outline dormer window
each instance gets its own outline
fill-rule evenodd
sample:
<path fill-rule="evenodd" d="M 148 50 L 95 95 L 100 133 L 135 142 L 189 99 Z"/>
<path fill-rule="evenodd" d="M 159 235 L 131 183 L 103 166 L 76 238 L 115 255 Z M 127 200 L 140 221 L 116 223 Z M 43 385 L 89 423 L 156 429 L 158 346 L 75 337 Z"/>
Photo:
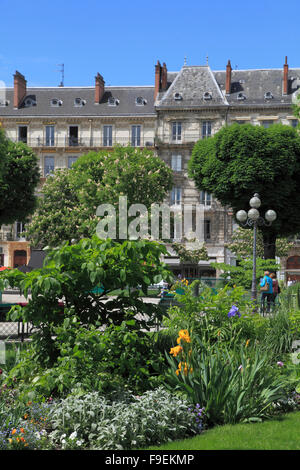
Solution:
<path fill-rule="evenodd" d="M 264 98 L 268 100 L 273 98 L 273 96 L 271 92 L 269 91 L 264 94 Z"/>
<path fill-rule="evenodd" d="M 111 106 L 117 106 L 119 104 L 119 100 L 113 97 L 109 97 L 108 100 L 108 105 Z"/>
<path fill-rule="evenodd" d="M 84 100 L 81 98 L 75 98 L 74 102 L 74 106 L 77 107 L 81 107 L 85 105 L 86 104 L 86 100 Z"/>
<path fill-rule="evenodd" d="M 35 99 L 31 97 L 27 97 L 24 101 L 24 105 L 25 107 L 29 107 L 36 106 L 36 101 Z"/>
<path fill-rule="evenodd" d="M 182 100 L 182 95 L 181 94 L 177 92 L 177 93 L 174 94 L 174 100 L 179 100 L 177 101 Z"/>
<path fill-rule="evenodd" d="M 62 106 L 63 102 L 63 101 L 55 98 L 50 101 L 50 105 L 53 107 L 57 107 Z"/>
<path fill-rule="evenodd" d="M 205 92 L 203 95 L 203 99 L 206 100 L 210 100 L 212 99 L 212 95 L 211 92 Z"/>
<path fill-rule="evenodd" d="M 238 93 L 237 98 L 237 100 L 245 100 L 246 98 L 246 97 L 243 93 L 239 92 L 241 93 Z"/>
<path fill-rule="evenodd" d="M 4 100 L 0 99 L 0 107 L 4 107 L 8 106 L 10 102 L 8 100 Z"/>
<path fill-rule="evenodd" d="M 136 105 L 138 106 L 142 106 L 147 104 L 147 100 L 142 97 L 137 97 L 135 103 L 136 101 Z"/>

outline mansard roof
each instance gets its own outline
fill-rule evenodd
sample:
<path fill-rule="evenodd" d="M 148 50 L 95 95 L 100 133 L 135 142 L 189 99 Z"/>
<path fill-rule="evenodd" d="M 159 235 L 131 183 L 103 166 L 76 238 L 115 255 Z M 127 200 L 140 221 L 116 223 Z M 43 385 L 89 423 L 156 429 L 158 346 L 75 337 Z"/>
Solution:
<path fill-rule="evenodd" d="M 289 105 L 292 103 L 293 95 L 300 87 L 300 68 L 290 69 L 288 73 L 288 94 L 283 95 L 283 69 L 240 70 L 232 70 L 231 75 L 231 87 L 230 94 L 226 94 L 226 98 L 230 106 L 241 106 L 254 105 L 270 107 L 278 105 Z M 225 89 L 226 71 L 213 72 L 220 89 L 225 93 Z M 237 99 L 242 94 L 246 99 Z"/>
<path fill-rule="evenodd" d="M 18 109 L 14 109 L 13 104 L 13 88 L 7 88 L 5 100 L 9 102 L 7 106 L 0 106 L 0 117 L 36 117 L 40 116 L 45 117 L 94 117 L 140 116 L 154 116 L 154 86 L 126 86 L 122 87 L 112 86 L 106 88 L 100 104 L 95 105 L 94 100 L 95 87 L 53 87 L 27 88 L 26 96 Z M 30 106 L 25 106 L 25 100 L 30 97 L 36 104 Z M 84 106 L 76 106 L 75 101 L 78 97 L 83 100 Z M 61 106 L 50 106 L 53 99 L 61 101 Z M 114 107 L 108 104 L 109 98 L 115 98 L 117 103 Z M 137 105 L 135 99 L 139 97 L 143 98 L 143 105 Z"/>
<path fill-rule="evenodd" d="M 183 108 L 203 106 L 220 106 L 227 104 L 226 98 L 222 93 L 209 66 L 183 66 L 181 70 L 176 74 L 168 74 L 168 80 L 173 78 L 173 80 L 169 87 L 164 93 L 160 91 L 155 104 L 160 108 L 168 107 L 177 108 Z"/>
<path fill-rule="evenodd" d="M 293 103 L 296 92 L 300 91 L 300 68 L 289 68 L 288 75 L 288 92 L 285 96 L 283 93 L 283 69 L 239 70 L 232 70 L 231 75 L 231 85 L 230 94 L 225 94 L 226 71 L 212 71 L 208 65 L 206 66 L 183 66 L 179 72 L 168 72 L 168 87 L 166 91 L 159 92 L 154 106 L 158 109 L 186 109 L 198 107 L 207 108 L 218 106 L 242 107 L 255 106 L 269 108 L 281 106 L 289 106 Z M 204 97 L 209 92 L 211 96 L 209 100 L 209 94 Z"/>

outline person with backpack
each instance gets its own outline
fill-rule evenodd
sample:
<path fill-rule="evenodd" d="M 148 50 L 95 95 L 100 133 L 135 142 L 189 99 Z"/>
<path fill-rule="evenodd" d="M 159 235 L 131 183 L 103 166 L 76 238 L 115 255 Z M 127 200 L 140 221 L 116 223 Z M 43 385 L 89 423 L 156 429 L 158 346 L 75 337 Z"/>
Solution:
<path fill-rule="evenodd" d="M 276 275 L 275 273 L 271 273 L 270 276 L 271 279 L 272 277 L 272 285 L 273 289 L 272 300 L 272 304 L 275 308 L 275 302 L 277 297 L 280 293 L 280 288 L 279 283 L 276 277 Z"/>
<path fill-rule="evenodd" d="M 265 304 L 266 300 L 267 302 L 266 312 L 269 313 L 270 311 L 271 304 L 272 300 L 273 288 L 273 283 L 272 279 L 269 275 L 269 271 L 264 271 L 264 276 L 261 280 L 260 284 L 261 298 L 261 310 L 263 314 L 265 311 Z"/>

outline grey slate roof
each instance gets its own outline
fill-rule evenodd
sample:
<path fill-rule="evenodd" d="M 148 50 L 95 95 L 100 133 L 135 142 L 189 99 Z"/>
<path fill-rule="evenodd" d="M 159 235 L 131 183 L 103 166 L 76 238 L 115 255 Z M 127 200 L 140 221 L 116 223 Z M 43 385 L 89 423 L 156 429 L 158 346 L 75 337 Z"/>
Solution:
<path fill-rule="evenodd" d="M 34 117 L 38 116 L 53 117 L 62 117 L 67 116 L 71 117 L 98 116 L 120 116 L 155 115 L 154 106 L 154 87 L 150 86 L 138 87 L 105 87 L 105 92 L 100 104 L 95 106 L 94 99 L 94 87 L 63 87 L 27 88 L 27 97 L 33 97 L 36 101 L 36 105 L 28 107 L 22 106 L 16 110 L 13 107 L 13 88 L 7 88 L 6 93 L 6 98 L 9 102 L 8 106 L 0 106 L 0 117 Z M 113 97 L 119 100 L 118 106 L 108 106 L 108 97 Z M 77 97 L 86 101 L 85 105 L 81 107 L 74 106 L 74 101 Z M 52 99 L 62 100 L 62 106 L 54 107 L 49 104 Z M 141 97 L 146 100 L 146 104 L 141 106 L 136 105 L 135 101 L 137 97 Z"/>
<path fill-rule="evenodd" d="M 226 98 L 222 94 L 220 89 L 211 70 L 208 66 L 183 66 L 180 72 L 176 76 L 167 91 L 158 95 L 156 105 L 161 108 L 163 107 L 182 108 L 200 106 L 222 105 L 227 104 Z M 205 100 L 203 97 L 205 93 L 209 93 L 212 99 Z M 182 99 L 178 101 L 174 99 L 175 94 L 181 95 Z"/>
<path fill-rule="evenodd" d="M 281 104 L 291 104 L 292 100 L 292 94 L 300 87 L 300 69 L 289 69 L 288 80 L 288 94 L 283 96 L 283 69 L 268 69 L 264 70 L 232 70 L 231 81 L 231 91 L 230 95 L 226 95 L 227 100 L 230 105 L 239 106 L 256 105 L 271 106 Z M 214 72 L 217 81 L 221 88 L 225 91 L 225 87 L 226 71 Z M 264 98 L 265 92 L 271 92 L 273 97 L 269 100 Z M 237 99 L 238 93 L 242 93 L 247 98 L 243 100 Z"/>
<path fill-rule="evenodd" d="M 292 104 L 293 94 L 300 89 L 300 68 L 289 69 L 288 78 L 288 94 L 283 96 L 283 69 L 249 70 L 232 70 L 231 81 L 231 93 L 225 96 L 225 89 L 226 71 L 211 71 L 210 66 L 183 66 L 179 72 L 168 73 L 168 89 L 158 94 L 155 104 L 156 109 L 170 108 L 173 109 L 181 109 L 197 107 L 230 106 L 238 107 L 253 106 L 263 106 L 267 109 L 273 106 L 284 106 Z M 204 100 L 202 95 L 206 92 L 211 92 L 211 100 Z M 181 93 L 182 100 L 174 100 L 175 93 Z M 265 99 L 265 93 L 271 92 L 272 99 Z M 238 100 L 238 94 L 243 94 L 245 99 Z"/>

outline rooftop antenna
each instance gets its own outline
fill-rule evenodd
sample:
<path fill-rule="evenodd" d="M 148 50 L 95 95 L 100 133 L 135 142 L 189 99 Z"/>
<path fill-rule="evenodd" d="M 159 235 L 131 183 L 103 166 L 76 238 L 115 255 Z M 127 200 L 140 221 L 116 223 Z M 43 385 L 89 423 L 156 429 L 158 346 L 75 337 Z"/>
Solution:
<path fill-rule="evenodd" d="M 206 57 L 206 64 L 208 67 L 208 54 Z"/>
<path fill-rule="evenodd" d="M 184 60 L 184 66 L 188 65 L 187 64 L 187 58 L 185 55 Z"/>
<path fill-rule="evenodd" d="M 60 71 L 62 75 L 62 79 L 60 84 L 59 87 L 64 87 L 64 64 L 57 64 L 62 67 L 61 68 L 59 71 L 59 73 Z"/>

